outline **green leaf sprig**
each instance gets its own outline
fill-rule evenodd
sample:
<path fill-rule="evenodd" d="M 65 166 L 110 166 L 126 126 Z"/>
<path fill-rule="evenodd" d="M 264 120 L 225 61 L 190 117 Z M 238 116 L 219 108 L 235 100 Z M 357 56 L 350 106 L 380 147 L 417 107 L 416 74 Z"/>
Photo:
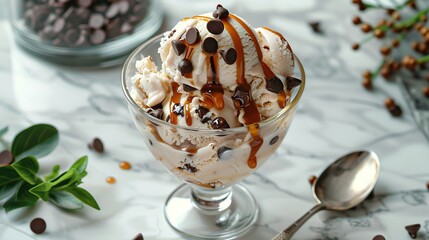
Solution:
<path fill-rule="evenodd" d="M 80 157 L 67 171 L 60 174 L 60 165 L 53 166 L 51 173 L 43 177 L 38 176 L 40 166 L 37 158 L 45 156 L 52 152 L 58 144 L 59 138 L 58 130 L 51 125 L 45 124 L 38 124 L 25 129 L 15 136 L 12 145 L 11 151 L 14 157 L 14 162 L 9 166 L 0 166 L 0 200 L 7 199 L 2 206 L 7 212 L 24 207 L 31 207 L 40 199 L 47 201 L 61 208 L 70 210 L 81 209 L 85 204 L 99 210 L 100 208 L 93 196 L 88 191 L 78 186 L 82 183 L 82 179 L 87 175 L 86 169 L 88 162 L 87 156 Z"/>

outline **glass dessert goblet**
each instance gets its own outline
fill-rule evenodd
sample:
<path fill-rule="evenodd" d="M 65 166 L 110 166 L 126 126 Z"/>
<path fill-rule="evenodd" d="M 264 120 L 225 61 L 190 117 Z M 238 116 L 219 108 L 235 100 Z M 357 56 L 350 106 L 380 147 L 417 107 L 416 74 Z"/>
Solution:
<path fill-rule="evenodd" d="M 262 166 L 281 144 L 293 119 L 296 108 L 305 88 L 305 73 L 300 61 L 295 57 L 295 69 L 294 76 L 302 81 L 301 85 L 292 89 L 289 103 L 279 112 L 274 116 L 259 123 L 241 127 L 221 129 L 204 129 L 175 125 L 152 116 L 144 110 L 133 100 L 131 90 L 133 86 L 131 80 L 136 71 L 135 62 L 145 56 L 151 56 L 157 67 L 161 68 L 161 60 L 157 51 L 160 45 L 161 36 L 156 36 L 139 47 L 130 55 L 125 64 L 122 73 L 122 86 L 132 117 L 148 148 L 156 160 L 160 161 L 168 171 L 184 182 L 167 199 L 164 208 L 164 213 L 167 221 L 172 228 L 189 239 L 232 239 L 247 232 L 256 221 L 258 217 L 258 207 L 256 201 L 245 187 L 237 183 Z"/>

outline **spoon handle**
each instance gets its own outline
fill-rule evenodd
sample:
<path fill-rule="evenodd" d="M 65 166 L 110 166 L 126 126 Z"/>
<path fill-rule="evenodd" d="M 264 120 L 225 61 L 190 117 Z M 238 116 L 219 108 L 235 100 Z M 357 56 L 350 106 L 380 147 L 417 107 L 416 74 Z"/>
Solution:
<path fill-rule="evenodd" d="M 325 209 L 324 205 L 323 205 L 319 203 L 312 208 L 296 221 L 287 228 L 275 236 L 272 240 L 288 240 L 292 238 L 292 237 L 309 218 L 319 211 Z"/>

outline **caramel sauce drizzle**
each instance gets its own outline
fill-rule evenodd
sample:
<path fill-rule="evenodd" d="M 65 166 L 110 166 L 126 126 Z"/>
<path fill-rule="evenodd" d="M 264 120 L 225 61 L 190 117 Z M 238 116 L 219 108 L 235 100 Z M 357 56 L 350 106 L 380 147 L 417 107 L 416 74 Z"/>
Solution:
<path fill-rule="evenodd" d="M 252 139 L 249 143 L 251 150 L 249 157 L 247 162 L 249 167 L 253 169 L 257 167 L 257 162 L 256 155 L 263 143 L 263 139 L 259 136 L 259 128 L 256 123 L 260 122 L 261 118 L 257 107 L 252 97 L 250 101 L 246 107 L 242 108 L 244 112 L 243 118 L 245 123 L 248 127 L 250 133 L 252 137 Z M 234 47 L 237 52 L 237 56 L 236 63 L 237 69 L 236 73 L 237 75 L 236 79 L 238 85 L 243 86 L 246 90 L 250 91 L 250 86 L 247 82 L 245 78 L 245 70 L 244 53 L 244 49 L 239 35 L 236 30 L 229 21 L 229 18 L 222 20 L 226 29 L 230 35 L 233 41 Z M 251 32 L 250 28 L 243 22 L 232 14 L 229 14 L 230 17 L 234 19 L 242 25 L 246 30 Z M 258 52 L 258 58 L 262 57 L 262 53 L 258 47 L 256 39 L 252 31 L 252 34 L 249 33 L 255 43 L 255 46 Z M 239 109 L 239 107 L 235 106 Z"/>
<path fill-rule="evenodd" d="M 179 83 L 173 82 L 171 84 L 172 90 L 172 94 L 173 92 L 170 102 L 170 121 L 171 123 L 176 125 L 178 121 L 178 119 L 177 121 L 178 115 L 177 114 L 173 112 L 174 105 L 176 104 L 180 104 L 180 102 L 182 94 L 178 92 Z"/>
<path fill-rule="evenodd" d="M 276 76 L 263 60 L 263 58 L 259 43 L 254 33 L 247 24 L 242 21 L 241 19 L 234 15 L 230 14 L 231 18 L 232 18 L 238 22 L 239 22 L 249 35 L 254 43 L 257 52 L 258 58 L 262 66 L 266 81 Z M 287 97 L 285 91 L 284 91 L 278 94 L 278 101 L 277 101 L 280 108 L 284 108 L 286 105 L 286 101 Z M 286 41 L 286 39 L 278 32 L 266 27 L 262 27 L 265 29 L 273 33 L 278 36 L 282 41 Z M 288 43 L 287 47 L 292 53 L 292 49 L 291 49 L 289 44 Z"/>
<path fill-rule="evenodd" d="M 223 95 L 224 93 L 223 88 L 221 84 L 214 84 L 208 83 L 203 86 L 201 90 L 201 94 L 203 98 L 202 106 L 209 109 L 213 107 L 220 110 L 224 108 L 224 104 Z"/>
<path fill-rule="evenodd" d="M 190 112 L 191 108 L 190 103 L 191 103 L 193 98 L 195 97 L 191 95 L 186 99 L 184 106 L 185 117 L 186 123 L 189 126 L 193 125 L 192 124 L 192 117 Z"/>

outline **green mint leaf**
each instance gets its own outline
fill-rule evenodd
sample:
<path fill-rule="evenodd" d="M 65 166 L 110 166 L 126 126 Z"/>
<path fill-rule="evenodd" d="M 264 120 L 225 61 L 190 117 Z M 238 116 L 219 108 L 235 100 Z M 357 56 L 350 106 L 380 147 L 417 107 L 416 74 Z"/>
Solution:
<path fill-rule="evenodd" d="M 66 191 L 70 193 L 78 199 L 84 203 L 98 210 L 100 210 L 100 208 L 98 204 L 94 198 L 89 192 L 84 189 L 79 187 L 74 187 L 76 188 L 67 189 Z"/>
<path fill-rule="evenodd" d="M 70 169 L 72 168 L 76 169 L 79 174 L 80 175 L 84 173 L 86 169 L 88 162 L 88 158 L 87 156 L 83 156 L 74 163 L 70 168 Z"/>
<path fill-rule="evenodd" d="M 21 178 L 14 168 L 10 166 L 3 166 L 1 167 L 0 168 L 0 186 L 1 186 L 14 182 L 21 180 Z"/>
<path fill-rule="evenodd" d="M 23 181 L 18 190 L 14 195 L 5 202 L 3 206 L 6 212 L 9 212 L 15 209 L 25 207 L 30 207 L 34 205 L 37 201 L 38 197 L 30 193 L 29 190 L 32 186 L 32 185 L 28 183 Z"/>
<path fill-rule="evenodd" d="M 16 182 L 11 182 L 7 184 L 0 186 L 0 200 L 4 199 L 11 196 L 16 191 L 18 187 L 22 182 L 23 181 L 14 181 Z"/>
<path fill-rule="evenodd" d="M 48 201 L 49 199 L 49 192 L 52 188 L 52 183 L 50 182 L 43 182 L 35 186 L 30 189 L 29 190 L 30 193 L 37 197 L 43 199 L 41 200 Z"/>
<path fill-rule="evenodd" d="M 0 129 L 0 137 L 1 137 L 8 132 L 8 127 L 7 126 Z"/>
<path fill-rule="evenodd" d="M 54 165 L 50 174 L 44 177 L 45 181 L 49 181 L 56 178 L 59 174 L 60 167 L 57 163 L 57 165 Z"/>
<path fill-rule="evenodd" d="M 66 173 L 60 175 L 60 177 L 53 181 L 52 180 L 52 185 L 53 191 L 61 191 L 70 187 L 74 187 L 78 185 L 80 182 L 80 178 L 79 174 L 76 169 L 72 168 L 65 172 Z"/>
<path fill-rule="evenodd" d="M 57 145 L 59 140 L 58 131 L 55 127 L 47 124 L 38 124 L 30 127 L 22 131 L 14 138 L 11 151 L 15 157 L 16 162 L 17 161 L 31 155 L 37 157 L 42 157 L 48 154 L 54 150 Z"/>
<path fill-rule="evenodd" d="M 10 166 L 3 166 L 1 167 L 0 168 L 0 200 L 10 196 L 14 191 L 20 183 L 22 180 L 18 173 Z"/>
<path fill-rule="evenodd" d="M 16 172 L 20 175 L 22 179 L 29 183 L 33 185 L 35 185 L 41 181 L 38 177 L 37 174 L 39 170 L 39 165 L 37 159 L 31 156 L 27 156 L 19 161 L 15 162 L 11 165 Z"/>
<path fill-rule="evenodd" d="M 67 192 L 51 192 L 49 196 L 49 201 L 55 205 L 61 208 L 71 210 L 75 210 L 82 209 L 84 205 L 83 204 L 83 203 L 71 194 Z"/>

